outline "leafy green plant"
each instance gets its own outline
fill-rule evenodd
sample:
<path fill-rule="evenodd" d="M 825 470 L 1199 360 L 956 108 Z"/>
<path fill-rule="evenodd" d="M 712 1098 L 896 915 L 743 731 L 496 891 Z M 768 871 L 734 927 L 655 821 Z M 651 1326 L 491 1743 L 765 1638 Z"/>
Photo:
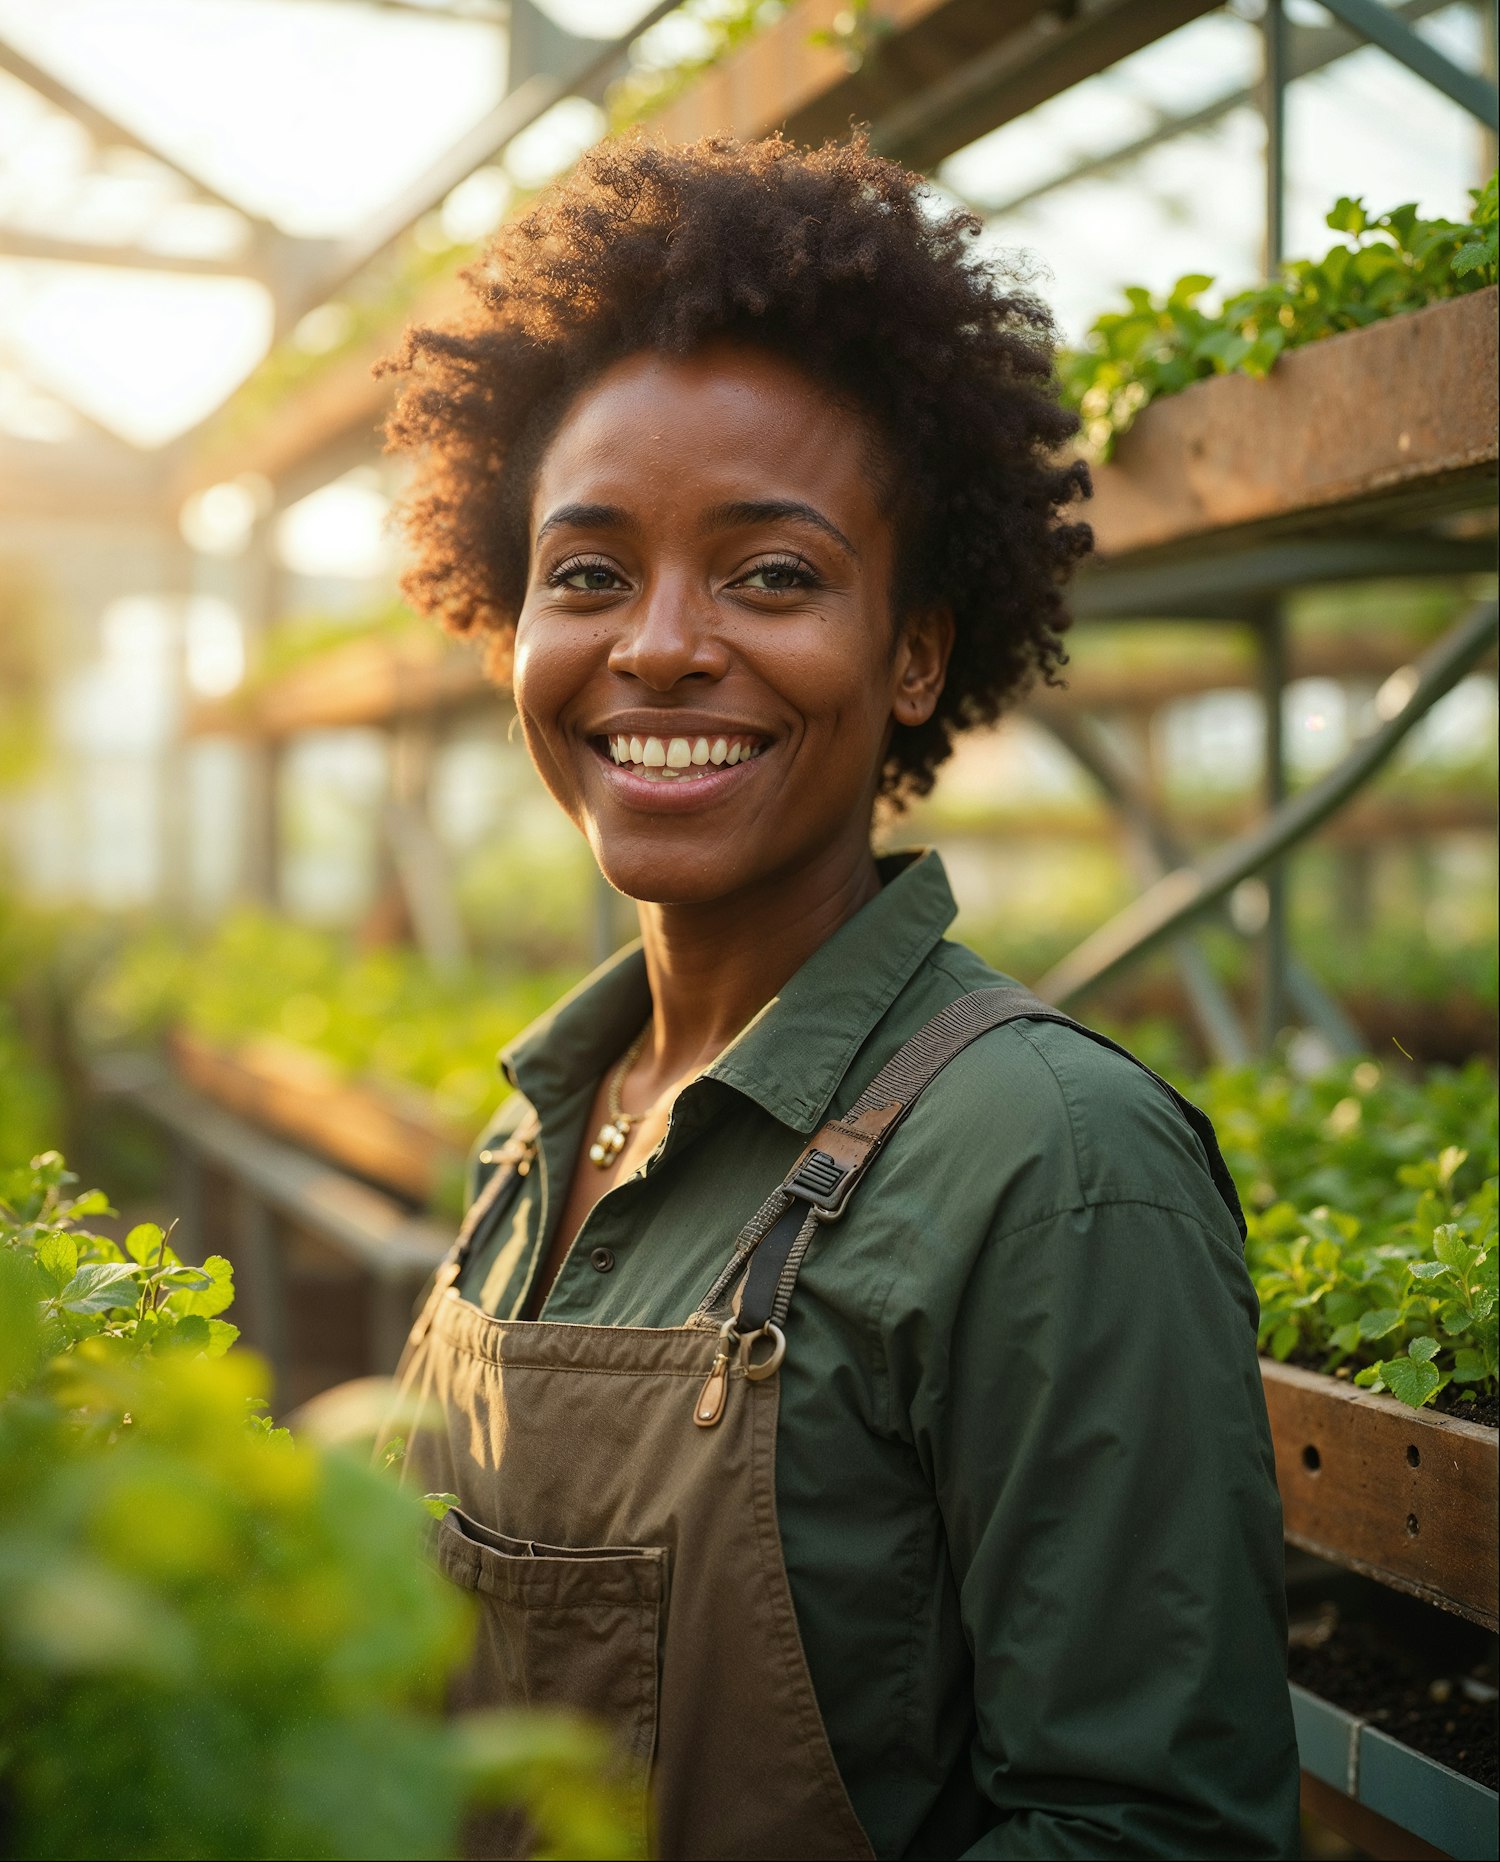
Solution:
<path fill-rule="evenodd" d="M 265 1418 L 266 1367 L 231 1341 L 220 1314 L 233 1289 L 226 1262 L 184 1269 L 158 1229 L 136 1229 L 121 1250 L 85 1226 L 109 1211 L 98 1192 L 81 1193 L 54 1154 L 4 1176 L 0 1233 L 0 1817 L 8 1856 L 435 1857 L 457 1854 L 467 1805 L 514 1804 L 528 1811 L 544 1855 L 609 1857 L 636 1853 L 600 1735 L 568 1717 L 533 1715 L 440 1716 L 443 1682 L 468 1647 L 467 1604 L 420 1555 L 428 1516 L 420 1501 L 359 1459 L 292 1439 Z"/>
<path fill-rule="evenodd" d="M 98 974 L 79 1005 L 80 1029 L 89 1044 L 134 1043 L 180 1025 L 210 1040 L 231 1045 L 251 1036 L 274 1037 L 323 1055 L 343 1076 L 430 1094 L 436 1114 L 467 1135 L 476 1133 L 501 1092 L 494 1059 L 498 1050 L 576 980 L 576 972 L 545 969 L 516 974 L 474 967 L 440 972 L 408 949 L 352 950 L 344 937 L 244 910 L 225 919 L 208 939 L 194 942 L 163 926 L 128 941 Z"/>
<path fill-rule="evenodd" d="M 31 1271 L 39 1303 L 41 1348 L 47 1356 L 73 1348 L 86 1338 L 103 1337 L 128 1342 L 137 1353 L 176 1345 L 220 1357 L 238 1337 L 238 1329 L 220 1316 L 233 1300 L 233 1273 L 227 1258 L 213 1254 L 200 1266 L 183 1264 L 160 1227 L 149 1223 L 133 1226 L 121 1245 L 80 1225 L 90 1216 L 114 1214 L 102 1192 L 71 1193 L 75 1182 L 57 1151 L 37 1155 L 28 1168 L 0 1177 L 0 1244 Z"/>
<path fill-rule="evenodd" d="M 1496 184 L 1493 176 L 1483 189 L 1472 190 L 1473 213 L 1468 223 L 1423 218 L 1411 203 L 1373 215 L 1359 199 L 1342 197 L 1327 216 L 1327 226 L 1345 237 L 1321 258 L 1290 261 L 1274 281 L 1231 295 L 1216 311 L 1203 306 L 1214 280 L 1207 274 L 1184 275 L 1163 297 L 1137 286 L 1125 290 L 1126 309 L 1100 315 L 1078 348 L 1064 353 L 1059 365 L 1064 396 L 1081 414 L 1085 447 L 1102 462 L 1145 405 L 1213 375 L 1235 372 L 1264 377 L 1282 352 L 1496 282 Z"/>
<path fill-rule="evenodd" d="M 1452 1384 L 1478 1395 L 1497 1389 L 1496 1242 L 1497 1173 L 1495 1079 L 1479 1062 L 1458 1073 L 1436 1068 L 1419 1082 L 1406 1081 L 1365 1060 L 1308 1081 L 1275 1071 L 1223 1071 L 1199 1081 L 1195 1094 L 1211 1114 L 1247 1208 L 1247 1260 L 1261 1305 L 1260 1340 L 1270 1355 L 1346 1375 L 1418 1407 Z"/>

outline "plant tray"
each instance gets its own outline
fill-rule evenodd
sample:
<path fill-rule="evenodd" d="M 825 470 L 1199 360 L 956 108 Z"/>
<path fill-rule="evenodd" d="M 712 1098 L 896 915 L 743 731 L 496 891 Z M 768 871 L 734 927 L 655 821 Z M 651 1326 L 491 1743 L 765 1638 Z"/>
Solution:
<path fill-rule="evenodd" d="M 1500 1622 L 1496 1599 L 1500 1576 L 1495 1525 L 1500 1485 L 1496 1430 L 1448 1415 L 1410 1408 L 1387 1396 L 1371 1394 L 1339 1379 L 1262 1359 L 1261 1364 L 1274 1444 L 1286 1539 L 1300 1548 L 1494 1630 Z"/>
<path fill-rule="evenodd" d="M 1112 564 L 1150 551 L 1175 556 L 1205 545 L 1221 550 L 1230 531 L 1238 537 L 1281 536 L 1336 521 L 1380 524 L 1395 512 L 1412 517 L 1474 507 L 1492 499 L 1500 450 L 1493 413 L 1497 388 L 1496 286 L 1289 351 L 1263 381 L 1236 374 L 1205 381 L 1147 407 L 1119 444 L 1114 462 L 1095 472 L 1095 494 L 1087 513 L 1102 557 Z"/>
<path fill-rule="evenodd" d="M 1406 1855 L 1432 1852 L 1484 1862 L 1497 1856 L 1497 1793 L 1406 1745 L 1350 1713 L 1294 1684 L 1290 1687 L 1301 1771 L 1364 1812 L 1416 1837 L 1426 1850 L 1406 1846 L 1374 1850 L 1373 1854 Z M 1362 1832 L 1358 1818 L 1348 1820 L 1347 1833 L 1357 1839 Z"/>
<path fill-rule="evenodd" d="M 443 1122 L 415 1092 L 409 1096 L 383 1086 L 345 1081 L 318 1055 L 278 1040 L 258 1039 L 230 1049 L 178 1029 L 170 1036 L 169 1049 L 178 1076 L 205 1096 L 266 1130 L 274 1131 L 372 1181 L 423 1204 L 431 1201 L 445 1177 L 462 1166 L 466 1151 L 465 1134 Z"/>

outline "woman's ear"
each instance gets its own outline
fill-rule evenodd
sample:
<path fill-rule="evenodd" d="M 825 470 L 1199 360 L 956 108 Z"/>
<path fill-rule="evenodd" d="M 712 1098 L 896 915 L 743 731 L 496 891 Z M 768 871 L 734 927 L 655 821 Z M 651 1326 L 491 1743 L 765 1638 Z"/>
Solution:
<path fill-rule="evenodd" d="M 896 722 L 909 727 L 923 724 L 932 716 L 943 688 L 954 639 L 954 621 L 950 610 L 944 606 L 912 613 L 905 621 L 896 659 L 897 677 L 891 712 Z"/>

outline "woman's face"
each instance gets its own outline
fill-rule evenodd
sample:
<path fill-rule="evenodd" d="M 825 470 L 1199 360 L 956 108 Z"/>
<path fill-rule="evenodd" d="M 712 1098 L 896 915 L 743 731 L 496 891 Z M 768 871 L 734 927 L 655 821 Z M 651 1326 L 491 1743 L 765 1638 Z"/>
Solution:
<path fill-rule="evenodd" d="M 645 353 L 616 364 L 573 403 L 541 461 L 531 513 L 531 569 L 515 641 L 514 691 L 527 746 L 550 791 L 587 836 L 607 880 L 630 897 L 666 903 L 708 903 L 867 853 L 870 811 L 893 720 L 912 725 L 929 717 L 940 691 L 952 626 L 942 614 L 917 617 L 892 641 L 893 528 L 873 474 L 870 430 L 791 365 L 757 349 L 723 345 L 684 359 Z"/>

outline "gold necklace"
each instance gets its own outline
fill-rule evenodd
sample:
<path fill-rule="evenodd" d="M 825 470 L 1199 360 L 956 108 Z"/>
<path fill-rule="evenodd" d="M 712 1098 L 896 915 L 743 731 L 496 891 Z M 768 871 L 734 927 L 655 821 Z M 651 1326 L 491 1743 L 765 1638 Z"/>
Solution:
<path fill-rule="evenodd" d="M 657 1102 L 640 1114 L 632 1115 L 623 1110 L 620 1096 L 623 1082 L 642 1052 L 652 1025 L 649 1020 L 610 1076 L 607 1094 L 608 1117 L 600 1128 L 588 1153 L 590 1161 L 601 1170 L 611 1168 L 622 1150 L 632 1127 L 650 1114 Z"/>

